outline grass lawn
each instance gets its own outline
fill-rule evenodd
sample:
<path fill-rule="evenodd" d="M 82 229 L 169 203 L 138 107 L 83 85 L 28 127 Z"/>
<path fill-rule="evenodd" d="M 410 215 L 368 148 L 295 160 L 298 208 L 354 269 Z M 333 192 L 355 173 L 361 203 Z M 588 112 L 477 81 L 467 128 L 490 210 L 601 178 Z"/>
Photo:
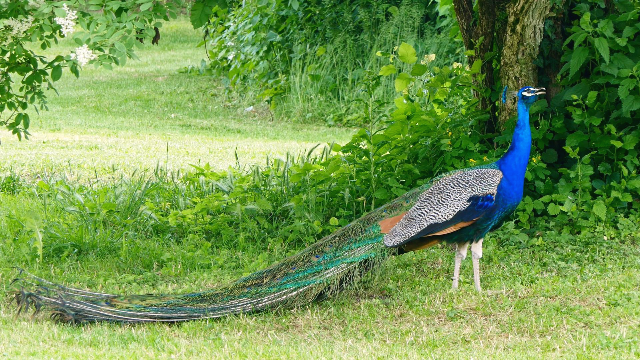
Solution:
<path fill-rule="evenodd" d="M 60 96 L 51 91 L 49 95 L 49 111 L 31 112 L 31 141 L 19 141 L 8 132 L 0 133 L 0 173 L 12 170 L 20 174 L 49 173 L 53 171 L 75 179 L 94 177 L 97 170 L 102 176 L 109 173 L 128 174 L 135 169 L 152 169 L 158 165 L 173 170 L 189 168 L 191 164 L 209 164 L 215 169 L 225 169 L 236 163 L 235 152 L 242 164 L 264 163 L 266 156 L 283 156 L 288 152 L 297 154 L 318 144 L 347 141 L 353 131 L 345 128 L 303 125 L 277 119 L 273 122 L 267 106 L 236 97 L 226 96 L 224 88 L 210 77 L 182 74 L 180 70 L 190 65 L 197 67 L 205 56 L 204 48 L 195 47 L 201 40 L 201 32 L 191 29 L 187 19 L 165 24 L 162 29 L 162 39 L 158 46 L 147 46 L 138 52 L 140 61 L 129 60 L 125 67 L 116 67 L 111 71 L 88 65 L 78 80 L 68 71 L 56 85 Z M 76 46 L 66 39 L 52 52 L 66 54 Z M 254 110 L 246 111 L 252 105 Z"/>
<path fill-rule="evenodd" d="M 460 291 L 450 290 L 454 251 L 444 245 L 391 259 L 355 288 L 327 301 L 289 310 L 172 325 L 152 324 L 135 326 L 108 324 L 77 326 L 54 323 L 45 316 L 17 316 L 6 294 L 17 272 L 10 266 L 21 266 L 38 275 L 74 287 L 121 293 L 193 292 L 232 280 L 281 259 L 286 253 L 216 253 L 216 257 L 201 255 L 188 238 L 170 245 L 160 239 L 131 238 L 131 253 L 88 252 L 80 254 L 54 250 L 41 263 L 21 254 L 34 252 L 26 238 L 12 239 L 0 228 L 0 339 L 0 358 L 70 359 L 180 359 L 184 358 L 297 359 L 315 358 L 376 359 L 538 359 L 542 358 L 601 359 L 640 359 L 640 249 L 634 232 L 602 227 L 594 233 L 576 236 L 546 232 L 527 240 L 511 222 L 487 239 L 481 265 L 484 291 L 478 294 L 473 288 L 470 257 L 463 264 Z M 164 25 L 160 47 L 148 47 L 139 54 L 141 60 L 111 71 L 87 69 L 78 81 L 67 75 L 58 85 L 61 97 L 50 97 L 50 111 L 33 118 L 32 140 L 20 142 L 4 133 L 0 150 L 2 172 L 13 171 L 23 177 L 34 178 L 48 172 L 82 182 L 98 177 L 102 179 L 161 166 L 176 170 L 189 168 L 189 164 L 208 163 L 219 170 L 234 164 L 236 148 L 241 164 L 262 163 L 266 157 L 302 151 L 318 143 L 347 141 L 352 130 L 272 121 L 265 111 L 246 112 L 247 101 L 226 96 L 213 79 L 177 73 L 180 67 L 201 62 L 202 50 L 194 48 L 199 35 L 183 20 Z M 22 195 L 0 194 L 0 224 L 15 224 L 21 214 L 36 211 L 42 205 L 27 193 Z"/>

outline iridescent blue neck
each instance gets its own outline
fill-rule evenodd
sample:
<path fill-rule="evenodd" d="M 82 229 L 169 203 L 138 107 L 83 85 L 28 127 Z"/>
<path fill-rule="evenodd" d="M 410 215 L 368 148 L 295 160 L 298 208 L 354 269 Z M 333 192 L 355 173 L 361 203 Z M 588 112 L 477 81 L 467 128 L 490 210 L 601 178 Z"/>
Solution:
<path fill-rule="evenodd" d="M 531 148 L 531 132 L 529 122 L 529 105 L 525 104 L 522 100 L 519 100 L 517 106 L 518 114 L 518 118 L 511 145 L 504 155 L 497 163 L 504 176 L 504 188 L 511 197 L 519 202 L 522 196 L 525 175 Z"/>

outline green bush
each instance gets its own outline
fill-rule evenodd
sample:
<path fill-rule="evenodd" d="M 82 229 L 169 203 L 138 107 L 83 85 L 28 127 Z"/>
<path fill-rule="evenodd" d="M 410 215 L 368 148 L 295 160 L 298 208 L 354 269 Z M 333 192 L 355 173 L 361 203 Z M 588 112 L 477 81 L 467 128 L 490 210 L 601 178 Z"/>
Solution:
<path fill-rule="evenodd" d="M 527 195 L 518 216 L 526 224 L 531 215 L 546 216 L 559 223 L 571 225 L 577 231 L 591 227 L 595 224 L 616 221 L 618 215 L 638 211 L 640 204 L 638 200 L 640 185 L 638 152 L 640 139 L 639 117 L 640 101 L 640 38 L 637 34 L 640 30 L 640 9 L 637 2 L 618 1 L 613 8 L 606 8 L 603 3 L 596 1 L 581 1 L 574 5 L 567 17 L 571 25 L 564 43 L 559 78 L 563 90 L 555 97 L 547 108 L 538 108 L 536 128 L 533 133 L 534 158 L 527 175 Z M 543 52 L 541 60 L 546 58 Z"/>
<path fill-rule="evenodd" d="M 206 29 L 205 44 L 210 63 L 199 71 L 219 75 L 237 91 L 267 100 L 273 106 L 279 103 L 289 118 L 307 122 L 318 120 L 331 124 L 360 125 L 358 117 L 353 115 L 352 104 L 367 70 L 378 69 L 380 62 L 374 51 L 381 49 L 388 51 L 402 39 L 412 44 L 419 50 L 437 54 L 437 63 L 448 57 L 459 61 L 462 57 L 461 44 L 448 38 L 448 26 L 439 20 L 435 2 L 426 2 L 387 0 L 359 0 L 354 2 L 312 1 L 251 0 L 228 8 L 228 12 L 213 15 Z M 381 87 L 378 97 L 390 100 L 394 94 L 390 87 Z"/>

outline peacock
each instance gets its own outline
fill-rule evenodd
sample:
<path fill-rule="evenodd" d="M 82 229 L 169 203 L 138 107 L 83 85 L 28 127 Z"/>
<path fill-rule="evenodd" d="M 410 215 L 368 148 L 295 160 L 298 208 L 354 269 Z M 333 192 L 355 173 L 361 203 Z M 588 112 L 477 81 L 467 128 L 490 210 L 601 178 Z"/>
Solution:
<path fill-rule="evenodd" d="M 545 93 L 545 88 L 524 87 L 517 92 L 517 104 L 518 118 L 511 145 L 503 157 L 494 163 L 450 172 L 436 178 L 336 231 L 300 252 L 268 268 L 242 278 L 226 286 L 194 293 L 166 295 L 116 295 L 93 292 L 65 287 L 22 271 L 15 281 L 18 285 L 14 293 L 19 313 L 33 308 L 37 312 L 46 307 L 55 320 L 79 323 L 105 321 L 128 323 L 153 322 L 177 322 L 268 310 L 283 307 L 297 306 L 333 295 L 356 281 L 367 272 L 391 256 L 426 248 L 442 242 L 456 244 L 453 281 L 453 288 L 458 289 L 460 266 L 471 246 L 475 289 L 481 291 L 479 261 L 482 256 L 482 244 L 485 234 L 498 226 L 518 206 L 523 194 L 524 178 L 531 147 L 531 134 L 529 122 L 529 109 L 538 96 Z"/>

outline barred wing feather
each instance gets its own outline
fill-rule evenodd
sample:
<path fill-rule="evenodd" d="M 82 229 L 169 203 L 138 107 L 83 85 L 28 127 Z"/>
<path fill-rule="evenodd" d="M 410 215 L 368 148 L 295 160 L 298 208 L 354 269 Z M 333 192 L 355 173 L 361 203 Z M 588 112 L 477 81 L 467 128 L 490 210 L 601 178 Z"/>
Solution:
<path fill-rule="evenodd" d="M 472 223 L 486 213 L 491 210 L 497 191 L 498 186 L 503 176 L 499 169 L 491 168 L 477 168 L 453 173 L 438 180 L 430 187 L 420 195 L 417 202 L 407 213 L 403 215 L 384 237 L 384 244 L 388 247 L 399 247 L 415 239 L 430 235 L 445 234 Z"/>

